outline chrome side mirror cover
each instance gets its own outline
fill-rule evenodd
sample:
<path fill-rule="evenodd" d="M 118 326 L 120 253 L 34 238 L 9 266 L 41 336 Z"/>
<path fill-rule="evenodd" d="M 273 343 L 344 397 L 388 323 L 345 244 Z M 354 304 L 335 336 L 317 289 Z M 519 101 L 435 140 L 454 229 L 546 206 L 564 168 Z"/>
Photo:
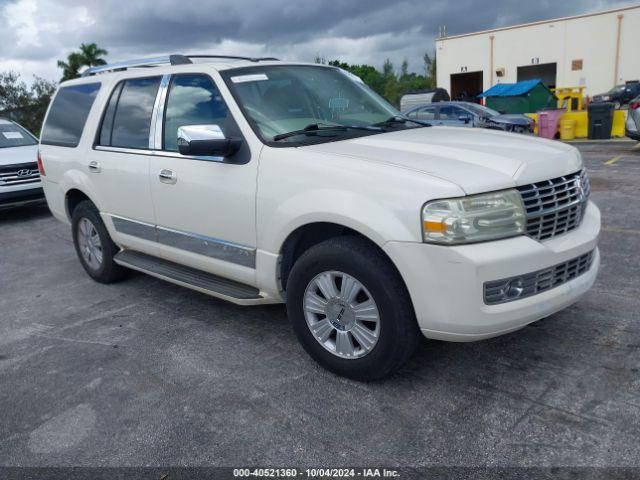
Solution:
<path fill-rule="evenodd" d="M 177 133 L 177 143 L 180 154 L 191 156 L 214 156 L 227 157 L 232 155 L 238 151 L 242 144 L 242 140 L 235 138 L 226 138 L 219 125 L 212 124 L 210 125 L 191 125 L 179 127 Z"/>

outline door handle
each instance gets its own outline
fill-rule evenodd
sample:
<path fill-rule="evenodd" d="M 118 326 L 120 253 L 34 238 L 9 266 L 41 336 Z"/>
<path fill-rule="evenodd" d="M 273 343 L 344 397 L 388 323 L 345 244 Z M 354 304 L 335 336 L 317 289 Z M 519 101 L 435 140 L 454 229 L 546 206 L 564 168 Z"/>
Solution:
<path fill-rule="evenodd" d="M 95 161 L 90 161 L 88 165 L 89 172 L 98 173 L 102 170 L 101 169 L 99 162 Z"/>
<path fill-rule="evenodd" d="M 177 181 L 177 177 L 176 173 L 171 170 L 167 169 L 162 169 L 159 173 L 159 178 L 161 182 L 169 184 L 175 184 Z"/>

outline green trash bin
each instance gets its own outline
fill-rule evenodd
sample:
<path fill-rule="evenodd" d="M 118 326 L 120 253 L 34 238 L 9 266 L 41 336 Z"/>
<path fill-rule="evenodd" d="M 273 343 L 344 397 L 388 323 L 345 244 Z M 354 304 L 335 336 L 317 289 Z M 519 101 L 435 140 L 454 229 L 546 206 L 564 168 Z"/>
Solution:
<path fill-rule="evenodd" d="M 588 105 L 588 139 L 610 139 L 611 135 L 613 120 L 613 113 L 616 106 L 612 103 L 593 103 Z"/>

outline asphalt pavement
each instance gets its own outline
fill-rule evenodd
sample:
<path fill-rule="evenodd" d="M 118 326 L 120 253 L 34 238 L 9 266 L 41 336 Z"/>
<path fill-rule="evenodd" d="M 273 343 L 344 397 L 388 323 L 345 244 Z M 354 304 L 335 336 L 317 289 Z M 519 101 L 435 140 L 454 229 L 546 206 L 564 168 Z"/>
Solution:
<path fill-rule="evenodd" d="M 238 466 L 450 465 L 463 466 L 640 466 L 640 150 L 629 142 L 579 145 L 592 181 L 592 198 L 602 210 L 601 272 L 593 289 L 574 306 L 512 334 L 476 343 L 458 344 L 424 340 L 408 366 L 386 381 L 366 384 L 340 378 L 320 368 L 303 352 L 291 329 L 283 306 L 239 307 L 138 273 L 111 286 L 95 283 L 85 274 L 75 256 L 68 226 L 53 220 L 45 206 L 0 213 L 0 466 L 136 466 L 147 465 Z"/>

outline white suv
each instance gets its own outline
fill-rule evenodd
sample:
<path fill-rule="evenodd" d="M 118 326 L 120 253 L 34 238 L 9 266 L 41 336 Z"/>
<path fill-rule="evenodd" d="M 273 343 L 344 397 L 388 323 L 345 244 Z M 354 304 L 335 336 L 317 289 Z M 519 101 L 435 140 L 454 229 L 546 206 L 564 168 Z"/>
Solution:
<path fill-rule="evenodd" d="M 83 267 L 94 280 L 106 283 L 120 279 L 128 267 L 242 305 L 286 302 L 293 328 L 307 352 L 326 368 L 349 377 L 366 380 L 383 377 L 402 365 L 411 355 L 421 336 L 450 341 L 479 340 L 513 331 L 571 305 L 594 284 L 598 268 L 599 209 L 588 200 L 589 185 L 579 152 L 566 144 L 493 131 L 428 126 L 406 118 L 352 75 L 334 67 L 259 59 L 174 56 L 91 68 L 82 78 L 61 84 L 46 117 L 40 148 L 46 197 L 54 216 L 71 224 L 74 243 Z"/>
<path fill-rule="evenodd" d="M 37 164 L 38 139 L 20 125 L 8 119 L 0 118 L 0 210 L 11 207 L 44 202 L 44 196 Z"/>

